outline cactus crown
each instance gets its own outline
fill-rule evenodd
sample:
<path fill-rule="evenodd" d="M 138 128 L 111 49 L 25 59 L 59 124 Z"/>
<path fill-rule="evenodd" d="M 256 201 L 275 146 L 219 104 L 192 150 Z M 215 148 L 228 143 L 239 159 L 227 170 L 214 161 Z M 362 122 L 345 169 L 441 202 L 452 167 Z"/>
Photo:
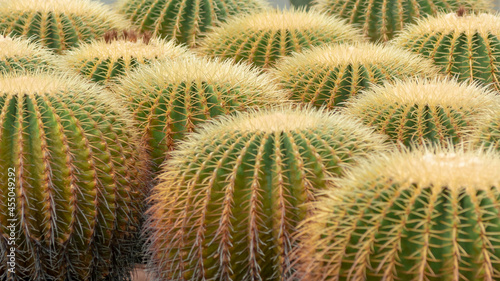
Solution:
<path fill-rule="evenodd" d="M 15 71 L 24 69 L 28 70 L 32 70 L 40 68 L 45 69 L 53 68 L 54 64 L 53 61 L 55 60 L 50 52 L 39 45 L 38 44 L 22 38 L 15 38 L 0 35 L 0 71 L 5 72 Z"/>

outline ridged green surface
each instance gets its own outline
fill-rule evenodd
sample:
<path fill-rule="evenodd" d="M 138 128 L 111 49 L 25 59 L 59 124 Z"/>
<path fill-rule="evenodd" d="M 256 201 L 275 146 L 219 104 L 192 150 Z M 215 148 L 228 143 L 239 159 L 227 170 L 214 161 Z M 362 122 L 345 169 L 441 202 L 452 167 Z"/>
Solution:
<path fill-rule="evenodd" d="M 155 171 L 166 157 L 168 152 L 174 149 L 176 143 L 183 138 L 185 134 L 194 130 L 198 125 L 219 115 L 227 115 L 254 107 L 261 108 L 274 104 L 284 103 L 287 98 L 287 94 L 279 90 L 268 77 L 245 65 L 235 65 L 229 62 L 212 61 L 202 58 L 187 58 L 178 60 L 159 62 L 147 67 L 140 68 L 119 80 L 114 90 L 127 103 L 127 107 L 132 113 L 149 145 L 151 157 L 155 165 Z"/>
<path fill-rule="evenodd" d="M 230 1 L 225 0 L 121 0 L 117 2 L 119 11 L 130 19 L 143 31 L 151 31 L 155 35 L 170 39 L 174 39 L 180 43 L 184 43 L 190 46 L 195 46 L 202 33 L 208 32 L 211 28 L 225 21 L 228 17 L 233 16 L 260 11 L 268 8 L 268 2 L 260 0 Z"/>
<path fill-rule="evenodd" d="M 429 16 L 435 16 L 441 12 L 455 12 L 461 7 L 468 10 L 472 9 L 478 11 L 486 11 L 493 6 L 492 0 L 438 0 L 434 1 L 430 0 L 400 0 L 396 1 L 376 0 L 347 0 L 343 1 L 335 0 L 315 0 L 313 8 L 326 13 L 342 17 L 352 24 L 362 28 L 364 34 L 369 37 L 372 41 L 386 41 L 393 38 L 397 33 L 404 29 L 405 25 L 416 22 L 419 19 L 425 18 Z"/>
<path fill-rule="evenodd" d="M 376 158 L 353 169 L 347 177 L 336 182 L 335 187 L 327 191 L 324 197 L 311 205 L 316 211 L 303 225 L 296 237 L 302 242 L 292 256 L 297 262 L 298 280 L 370 280 L 426 280 L 433 281 L 448 280 L 459 281 L 500 280 L 500 242 L 497 237 L 500 230 L 500 154 L 491 152 L 436 149 L 422 149 L 411 153 L 403 152 Z"/>
<path fill-rule="evenodd" d="M 302 205 L 315 199 L 318 191 L 324 188 L 326 180 L 343 174 L 346 167 L 371 154 L 387 149 L 383 136 L 375 134 L 355 120 L 340 115 L 312 109 L 293 109 L 285 107 L 238 114 L 234 117 L 227 117 L 205 126 L 196 134 L 191 135 L 166 163 L 158 185 L 154 188 L 151 198 L 153 206 L 149 211 L 150 217 L 145 226 L 151 235 L 147 244 L 151 259 L 149 267 L 159 280 L 284 280 L 291 275 L 289 253 L 294 245 L 291 236 L 300 221 L 312 210 Z"/>
<path fill-rule="evenodd" d="M 432 65 L 432 61 L 426 59 L 407 51 L 395 47 L 362 43 L 360 44 L 345 44 L 320 46 L 281 60 L 270 72 L 274 75 L 284 88 L 292 93 L 292 100 L 313 105 L 318 107 L 325 106 L 329 109 L 341 106 L 350 98 L 365 90 L 369 89 L 372 84 L 381 84 L 386 81 L 390 81 L 417 76 L 438 77 L 438 69 Z"/>
<path fill-rule="evenodd" d="M 60 59 L 59 65 L 65 68 L 70 69 L 95 82 L 108 85 L 127 72 L 143 65 L 148 65 L 154 61 L 170 59 L 186 56 L 190 54 L 186 48 L 180 46 L 176 46 L 172 41 L 167 41 L 160 39 L 151 39 L 147 43 L 141 40 L 134 42 L 123 40 L 114 40 L 110 42 L 101 41 L 95 41 L 89 44 L 85 44 L 64 54 Z"/>
<path fill-rule="evenodd" d="M 486 120 L 485 124 L 477 130 L 474 138 L 477 145 L 482 145 L 485 147 L 491 148 L 500 151 L 500 111 L 489 120 Z"/>
<path fill-rule="evenodd" d="M 281 10 L 272 10 L 234 18 L 214 29 L 203 40 L 199 49 L 202 54 L 212 57 L 230 58 L 237 62 L 244 61 L 265 68 L 273 66 L 278 59 L 309 48 L 329 43 L 349 43 L 363 41 L 363 38 L 358 30 L 335 17 L 312 11 L 307 12 L 303 9 Z"/>
<path fill-rule="evenodd" d="M 49 69 L 54 68 L 54 63 L 55 57 L 47 50 L 37 44 L 22 38 L 14 38 L 7 36 L 5 37 L 0 35 L 0 72 L 6 73 L 25 70 L 32 71 L 39 69 Z"/>
<path fill-rule="evenodd" d="M 5 0 L 0 3 L 0 32 L 4 34 L 9 34 L 13 36 L 21 36 L 34 39 L 33 40 L 58 53 L 76 46 L 83 42 L 88 42 L 103 35 L 107 31 L 113 29 L 124 29 L 129 28 L 130 23 L 121 16 L 97 1 L 84 0 Z"/>
<path fill-rule="evenodd" d="M 15 245 L 8 245 L 6 239 L 0 239 L 0 280 L 127 280 L 133 258 L 140 253 L 136 247 L 145 195 L 146 173 L 146 155 L 130 119 L 104 89 L 73 77 L 51 73 L 17 73 L 0 76 L 0 210 L 0 235 L 4 238 L 10 236 L 9 219 L 16 219 L 15 231 L 17 240 Z M 7 271 L 7 256 L 11 247 L 15 247 L 16 277 Z M 15 182 L 15 195 L 9 197 L 8 182 Z M 15 198 L 15 208 L 9 210 L 9 198 Z M 14 176 L 9 176 L 10 169 L 15 169 Z"/>
<path fill-rule="evenodd" d="M 411 51 L 432 59 L 436 65 L 440 67 L 443 73 L 456 77 L 461 81 L 476 81 L 486 84 L 491 84 L 492 88 L 500 91 L 500 16 L 493 14 L 486 14 L 468 15 L 460 17 L 455 14 L 440 14 L 440 15 L 422 20 L 406 29 L 394 40 L 394 44 Z"/>
<path fill-rule="evenodd" d="M 500 107 L 500 98 L 496 93 L 486 88 L 446 79 L 436 79 L 430 80 L 414 79 L 376 86 L 348 102 L 345 111 L 362 119 L 364 124 L 375 127 L 378 132 L 388 135 L 393 142 L 409 147 L 416 144 L 422 144 L 426 142 L 437 143 L 444 145 L 451 143 L 456 144 L 470 137 L 472 132 L 484 124 L 485 120 L 494 115 L 494 111 Z"/>

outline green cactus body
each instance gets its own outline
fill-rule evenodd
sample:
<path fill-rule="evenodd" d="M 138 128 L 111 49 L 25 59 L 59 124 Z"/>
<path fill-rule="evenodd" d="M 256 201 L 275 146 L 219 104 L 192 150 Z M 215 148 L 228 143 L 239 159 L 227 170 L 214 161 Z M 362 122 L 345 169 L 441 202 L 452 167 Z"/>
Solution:
<path fill-rule="evenodd" d="M 325 195 L 311 206 L 316 211 L 302 225 L 295 238 L 301 242 L 291 256 L 296 261 L 299 280 L 369 280 L 427 280 L 431 281 L 452 280 L 500 280 L 500 243 L 498 239 L 500 228 L 500 153 L 459 149 L 448 150 L 435 148 L 396 153 L 374 158 L 351 170 L 348 176 L 337 181 Z"/>
<path fill-rule="evenodd" d="M 369 89 L 371 84 L 381 84 L 385 81 L 389 81 L 416 76 L 438 76 L 438 69 L 433 66 L 432 62 L 406 51 L 394 47 L 361 43 L 363 44 L 346 44 L 319 46 L 283 59 L 270 71 L 284 87 L 292 93 L 292 100 L 310 104 L 318 107 L 325 106 L 330 109 L 343 105 L 343 103 L 363 90 Z"/>
<path fill-rule="evenodd" d="M 72 48 L 82 42 L 88 42 L 93 39 L 100 37 L 107 31 L 111 29 L 125 29 L 129 27 L 129 22 L 119 14 L 113 12 L 97 1 L 83 0 L 5 0 L 0 3 L 0 32 L 4 34 L 9 34 L 12 36 L 22 36 L 27 38 L 31 38 L 57 53 Z"/>
<path fill-rule="evenodd" d="M 155 187 L 151 197 L 153 207 L 149 210 L 150 218 L 145 224 L 150 236 L 148 246 L 151 257 L 149 268 L 162 280 L 285 280 L 292 272 L 287 270 L 292 243 L 291 236 L 298 222 L 310 211 L 301 204 L 314 200 L 317 192 L 323 188 L 327 179 L 341 175 L 346 167 L 369 154 L 387 149 L 382 135 L 377 135 L 357 121 L 341 115 L 309 108 L 303 109 L 293 109 L 284 107 L 239 114 L 233 117 L 226 117 L 202 128 L 198 134 L 192 134 L 165 164 L 160 184 Z"/>
<path fill-rule="evenodd" d="M 61 60 L 60 65 L 68 69 L 71 69 L 92 80 L 92 81 L 108 85 L 127 71 L 134 69 L 139 66 L 149 64 L 153 61 L 169 59 L 173 59 L 189 55 L 188 49 L 176 45 L 172 42 L 168 42 L 161 39 L 151 39 L 147 43 L 141 40 L 133 42 L 122 40 L 114 40 L 110 42 L 106 42 L 102 40 L 93 42 L 89 44 L 83 44 L 77 48 L 70 51 L 61 56 Z"/>
<path fill-rule="evenodd" d="M 392 1 L 378 0 L 374 1 L 366 0 L 348 0 L 344 1 L 328 0 L 315 0 L 314 8 L 320 11 L 333 15 L 339 16 L 347 20 L 351 24 L 356 25 L 363 29 L 363 33 L 373 41 L 387 41 L 391 39 L 407 25 L 427 16 L 434 16 L 442 12 L 452 12 L 456 11 L 460 8 L 471 9 L 478 11 L 487 11 L 493 6 L 491 0 L 439 0 L 435 1 L 427 0 L 418 0 Z"/>
<path fill-rule="evenodd" d="M 414 79 L 405 81 L 398 81 L 374 87 L 348 102 L 346 106 L 346 112 L 362 119 L 364 124 L 375 127 L 377 131 L 388 135 L 391 140 L 408 147 L 414 144 L 422 144 L 427 142 L 445 145 L 452 143 L 456 144 L 469 137 L 471 132 L 481 126 L 486 119 L 493 115 L 500 105 L 500 100 L 497 94 L 485 88 L 445 79 L 436 79 L 430 80 Z"/>
<path fill-rule="evenodd" d="M 440 14 L 440 15 L 422 20 L 406 29 L 394 40 L 394 44 L 411 51 L 432 59 L 436 65 L 440 67 L 443 73 L 456 77 L 461 81 L 478 81 L 485 84 L 491 84 L 494 89 L 500 90 L 500 16 L 492 14 L 483 14 L 459 16 L 455 14 Z"/>
<path fill-rule="evenodd" d="M 202 54 L 212 57 L 230 58 L 236 61 L 246 61 L 265 68 L 271 67 L 279 58 L 291 55 L 294 52 L 300 52 L 306 49 L 328 43 L 349 43 L 363 41 L 361 34 L 354 28 L 335 17 L 328 16 L 318 12 L 292 9 L 283 11 L 272 10 L 231 19 L 215 29 L 205 37 L 199 49 Z"/>
<path fill-rule="evenodd" d="M 119 80 L 114 90 L 126 103 L 140 127 L 148 142 L 152 159 L 156 167 L 160 166 L 169 151 L 174 149 L 175 143 L 182 139 L 185 133 L 193 131 L 197 125 L 219 115 L 225 115 L 255 107 L 262 107 L 286 102 L 287 94 L 279 90 L 268 77 L 245 65 L 234 65 L 230 62 L 211 61 L 203 58 L 199 59 L 194 57 L 176 60 L 160 62 L 138 69 Z"/>
<path fill-rule="evenodd" d="M 132 124 L 132 120 L 116 102 L 109 100 L 109 94 L 103 89 L 74 77 L 50 72 L 42 73 L 17 72 L 0 76 L 0 183 L 0 236 L 0 280 L 9 280 L 122 280 L 127 278 L 133 258 L 138 254 L 136 245 L 145 190 L 147 153 L 140 145 L 140 139 Z M 15 276 L 7 270 L 11 246 L 15 248 Z M 16 239 L 15 245 L 10 244 L 8 239 L 14 231 Z M 15 228 L 9 228 L 13 222 Z"/>
<path fill-rule="evenodd" d="M 212 27 L 216 26 L 231 16 L 261 11 L 268 8 L 267 2 L 260 0 L 230 1 L 226 0 L 205 1 L 185 0 L 120 0 L 118 3 L 118 9 L 144 31 L 151 31 L 154 35 L 176 40 L 180 43 L 185 43 L 190 46 L 195 46 L 201 34 L 207 32 Z"/>
<path fill-rule="evenodd" d="M 474 136 L 474 141 L 477 145 L 481 145 L 485 147 L 491 147 L 496 150 L 500 151 L 500 112 L 497 112 L 492 118 L 487 120 L 484 125 L 477 130 Z"/>
<path fill-rule="evenodd" d="M 6 73 L 25 70 L 32 71 L 39 69 L 50 69 L 54 68 L 54 59 L 55 59 L 51 53 L 37 44 L 24 39 L 18 38 L 4 37 L 0 35 L 0 72 Z"/>

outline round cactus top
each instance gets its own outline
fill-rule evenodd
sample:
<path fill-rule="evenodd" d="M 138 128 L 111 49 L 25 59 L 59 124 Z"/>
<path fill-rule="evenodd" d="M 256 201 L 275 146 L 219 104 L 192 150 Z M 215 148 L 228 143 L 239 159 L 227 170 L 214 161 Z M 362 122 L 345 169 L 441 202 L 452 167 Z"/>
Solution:
<path fill-rule="evenodd" d="M 396 37 L 394 42 L 397 44 L 406 37 L 410 35 L 433 33 L 464 33 L 472 35 L 476 33 L 486 36 L 489 34 L 493 34 L 500 37 L 500 15 L 496 14 L 481 13 L 477 14 L 469 14 L 460 16 L 455 13 L 450 13 L 446 14 L 442 13 L 434 17 L 430 17 L 418 20 L 415 24 L 411 25 L 404 30 L 400 36 Z"/>
<path fill-rule="evenodd" d="M 345 178 L 337 180 L 336 184 L 347 190 L 365 185 L 369 182 L 378 182 L 387 180 L 398 183 L 402 186 L 408 186 L 415 184 L 420 187 L 428 187 L 456 189 L 464 188 L 481 189 L 488 189 L 494 186 L 500 189 L 500 154 L 491 150 L 474 150 L 462 147 L 455 148 L 451 147 L 445 149 L 437 147 L 430 148 L 424 147 L 411 151 L 401 151 L 375 157 L 352 169 Z"/>
<path fill-rule="evenodd" d="M 310 67 L 316 65 L 326 65 L 334 67 L 339 65 L 354 64 L 380 64 L 385 66 L 398 68 L 414 75 L 422 74 L 437 75 L 439 70 L 435 67 L 431 61 L 403 49 L 388 45 L 378 45 L 370 43 L 353 43 L 349 44 L 325 45 L 314 47 L 301 53 L 297 53 L 291 57 L 285 57 L 277 66 L 280 72 L 284 74 L 296 71 L 305 67 Z"/>
<path fill-rule="evenodd" d="M 349 41 L 362 41 L 363 39 L 361 32 L 346 23 L 345 21 L 333 16 L 329 16 L 314 10 L 308 11 L 301 9 L 279 10 L 274 9 L 232 18 L 218 28 L 213 29 L 215 33 L 234 34 L 238 34 L 242 29 L 261 30 L 310 30 L 323 31 L 328 34 L 336 34 L 341 39 Z M 209 37 L 219 37 L 214 34 Z"/>
<path fill-rule="evenodd" d="M 122 77 L 117 84 L 116 91 L 128 95 L 137 93 L 138 92 L 130 89 L 148 89 L 154 91 L 158 87 L 189 82 L 197 82 L 229 86 L 232 88 L 255 89 L 254 91 L 246 91 L 246 95 L 257 95 L 264 96 L 277 101 L 286 99 L 287 95 L 277 87 L 267 75 L 263 75 L 257 70 L 248 65 L 240 64 L 235 64 L 228 60 L 222 61 L 217 59 L 211 60 L 206 58 L 188 57 L 157 62 L 149 66 L 142 67 L 132 72 L 126 77 Z"/>
<path fill-rule="evenodd" d="M 38 57 L 43 59 L 47 62 L 51 62 L 51 53 L 36 43 L 30 41 L 26 39 L 20 38 L 13 38 L 8 36 L 4 36 L 0 35 L 0 58 L 23 57 L 27 57 L 31 58 Z"/>
<path fill-rule="evenodd" d="M 130 23 L 117 13 L 114 12 L 101 3 L 96 1 L 84 0 L 5 0 L 0 2 L 0 14 L 10 14 L 14 11 L 20 11 L 24 12 L 27 11 L 48 13 L 52 12 L 85 16 L 93 15 L 97 21 L 111 22 L 115 27 L 125 29 L 129 27 Z"/>
<path fill-rule="evenodd" d="M 188 49 L 184 47 L 176 45 L 173 41 L 168 41 L 157 38 L 153 38 L 145 42 L 142 40 L 133 41 L 121 40 L 115 40 L 108 42 L 102 40 L 96 41 L 86 44 L 82 44 L 77 48 L 66 52 L 64 59 L 65 63 L 80 65 L 82 61 L 97 58 L 108 58 L 112 59 L 125 58 L 136 58 L 140 60 L 148 59 L 169 58 L 175 58 L 189 55 Z"/>
<path fill-rule="evenodd" d="M 386 83 L 381 86 L 374 86 L 369 90 L 347 102 L 348 111 L 353 111 L 362 110 L 376 105 L 397 103 L 400 104 L 414 104 L 424 106 L 445 106 L 453 108 L 477 108 L 487 110 L 494 110 L 500 106 L 500 97 L 487 88 L 478 86 L 477 84 L 471 84 L 464 82 L 458 82 L 454 80 L 438 78 L 430 79 L 416 79 L 407 80 L 400 80 L 393 83 Z"/>

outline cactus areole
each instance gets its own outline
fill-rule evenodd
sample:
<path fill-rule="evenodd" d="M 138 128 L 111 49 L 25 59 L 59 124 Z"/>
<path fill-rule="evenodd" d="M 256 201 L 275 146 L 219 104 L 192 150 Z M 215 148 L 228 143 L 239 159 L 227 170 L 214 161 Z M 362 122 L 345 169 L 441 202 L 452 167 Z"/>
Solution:
<path fill-rule="evenodd" d="M 109 94 L 103 89 L 74 77 L 55 73 L 16 73 L 0 75 L 0 190 L 0 280 L 105 280 L 121 280 L 129 274 L 131 263 L 137 254 L 135 244 L 139 233 L 140 215 L 144 198 L 146 157 L 130 119 L 114 101 L 108 100 Z M 15 276 L 8 268 L 6 252 L 15 247 L 16 261 Z M 5 239 L 15 233 L 15 245 Z"/>

